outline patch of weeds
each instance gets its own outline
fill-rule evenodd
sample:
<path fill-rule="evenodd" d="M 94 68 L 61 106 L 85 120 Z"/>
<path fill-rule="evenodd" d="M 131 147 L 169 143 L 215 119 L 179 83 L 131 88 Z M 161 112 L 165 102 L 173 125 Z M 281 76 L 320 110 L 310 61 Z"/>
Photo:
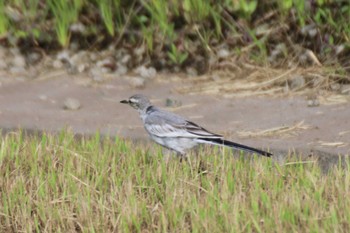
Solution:
<path fill-rule="evenodd" d="M 54 231 L 67 232 L 78 229 L 83 232 L 94 230 L 103 232 L 118 231 L 128 232 L 132 231 L 211 232 L 248 232 L 257 231 L 268 232 L 272 231 L 285 232 L 295 231 L 300 232 L 324 230 L 328 232 L 350 231 L 350 226 L 346 223 L 350 215 L 350 202 L 348 198 L 350 178 L 349 161 L 344 161 L 324 175 L 314 161 L 301 161 L 296 157 L 289 158 L 282 166 L 270 159 L 238 153 L 216 147 L 212 148 L 206 147 L 198 150 L 197 157 L 192 155 L 188 161 L 180 163 L 178 159 L 171 159 L 166 162 L 159 148 L 153 152 L 146 151 L 144 146 L 134 144 L 119 138 L 112 140 L 108 138 L 102 139 L 99 133 L 89 138 L 75 139 L 72 133 L 63 131 L 58 135 L 24 136 L 22 132 L 8 134 L 2 138 L 0 152 L 0 188 L 1 192 L 0 205 L 0 226 L 3 231 Z"/>
<path fill-rule="evenodd" d="M 167 54 L 170 59 L 174 64 L 179 65 L 183 64 L 186 60 L 188 57 L 188 53 L 185 51 L 181 51 L 177 48 L 175 44 L 171 44 L 170 49 L 170 50 Z"/>
<path fill-rule="evenodd" d="M 6 15 L 5 8 L 5 6 L 4 1 L 0 1 L 0 36 L 4 36 L 7 33 L 9 25 L 9 21 Z"/>
<path fill-rule="evenodd" d="M 75 0 L 71 1 L 59 0 L 48 0 L 47 3 L 49 7 L 51 12 L 54 16 L 55 25 L 55 29 L 58 40 L 58 41 L 63 47 L 67 47 L 69 43 L 70 34 L 69 29 L 70 25 L 75 22 L 77 21 L 79 13 L 83 3 L 83 0 Z"/>

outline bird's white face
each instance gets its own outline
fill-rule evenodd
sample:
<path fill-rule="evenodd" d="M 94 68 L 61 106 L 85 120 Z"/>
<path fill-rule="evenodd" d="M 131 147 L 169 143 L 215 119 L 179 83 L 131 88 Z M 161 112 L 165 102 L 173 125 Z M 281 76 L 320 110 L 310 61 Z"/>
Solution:
<path fill-rule="evenodd" d="M 140 110 L 140 99 L 138 98 L 131 97 L 127 100 L 122 100 L 121 103 L 128 104 L 132 107 L 138 110 L 139 108 Z"/>
<path fill-rule="evenodd" d="M 128 100 L 122 100 L 121 103 L 126 104 L 128 104 L 140 112 L 144 110 L 149 106 L 151 105 L 150 101 L 145 96 L 141 95 L 133 95 L 135 96 L 131 96 Z"/>
<path fill-rule="evenodd" d="M 129 105 L 136 109 L 139 109 L 140 108 L 139 101 L 140 103 L 139 99 L 138 99 L 131 97 L 129 100 Z"/>

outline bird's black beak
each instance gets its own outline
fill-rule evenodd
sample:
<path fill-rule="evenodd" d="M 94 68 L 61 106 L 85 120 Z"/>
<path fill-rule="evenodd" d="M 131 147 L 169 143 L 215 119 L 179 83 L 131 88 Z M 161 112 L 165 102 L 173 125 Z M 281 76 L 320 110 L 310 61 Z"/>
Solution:
<path fill-rule="evenodd" d="M 120 103 L 127 104 L 131 103 L 130 102 L 129 100 L 123 100 L 121 101 L 120 102 Z"/>

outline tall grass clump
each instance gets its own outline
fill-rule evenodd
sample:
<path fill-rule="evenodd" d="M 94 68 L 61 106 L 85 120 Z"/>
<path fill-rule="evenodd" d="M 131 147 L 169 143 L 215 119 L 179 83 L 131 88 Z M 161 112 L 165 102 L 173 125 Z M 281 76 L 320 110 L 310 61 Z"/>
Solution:
<path fill-rule="evenodd" d="M 74 0 L 70 1 L 62 0 L 48 0 L 47 3 L 50 10 L 54 17 L 55 27 L 58 42 L 64 47 L 65 47 L 69 44 L 70 36 L 69 28 L 73 23 L 77 21 L 81 7 L 83 6 L 83 0 Z"/>
<path fill-rule="evenodd" d="M 74 231 L 85 232 L 253 232 L 348 232 L 350 215 L 350 166 L 344 169 L 339 166 L 324 174 L 315 163 L 290 162 L 284 165 L 277 165 L 270 159 L 254 157 L 246 158 L 243 154 L 239 157 L 234 156 L 229 152 L 223 152 L 216 148 L 200 150 L 198 156 L 193 156 L 189 161 L 180 163 L 176 158 L 166 163 L 162 156 L 161 150 L 148 150 L 143 146 L 119 139 L 102 139 L 98 133 L 94 137 L 77 139 L 71 133 L 63 132 L 57 135 L 25 136 L 20 131 L 2 137 L 0 151 L 0 232 L 70 232 Z"/>
<path fill-rule="evenodd" d="M 5 5 L 3 1 L 0 1 L 0 36 L 3 36 L 7 33 L 9 25 L 9 21 L 6 15 L 5 10 Z"/>
<path fill-rule="evenodd" d="M 110 45 L 121 47 L 145 46 L 148 53 L 144 56 L 145 60 L 151 58 L 155 64 L 160 63 L 168 68 L 172 66 L 182 67 L 202 64 L 203 58 L 207 61 L 216 56 L 222 48 L 229 50 L 231 56 L 245 56 L 259 63 L 264 64 L 268 61 L 272 64 L 287 64 L 287 57 L 293 58 L 302 56 L 301 52 L 310 49 L 321 62 L 326 61 L 331 64 L 335 57 L 341 57 L 340 63 L 347 67 L 348 51 L 350 47 L 349 38 L 350 28 L 349 24 L 350 16 L 350 7 L 346 1 L 334 0 L 325 1 L 321 0 L 314 1 L 294 0 L 278 1 L 236 0 L 203 1 L 195 0 L 175 0 L 171 1 L 155 0 L 126 1 L 116 0 L 50 0 L 46 1 L 32 0 L 18 0 L 14 1 L 0 1 L 0 33 L 12 43 L 25 40 L 36 43 L 22 43 L 26 44 L 45 45 L 45 48 L 54 48 L 57 42 L 63 47 L 67 47 L 72 37 L 71 24 L 79 23 L 81 29 L 74 31 L 73 38 L 86 48 L 90 48 L 94 46 L 106 48 Z M 283 46 L 283 55 L 277 58 L 271 55 L 280 53 Z"/>

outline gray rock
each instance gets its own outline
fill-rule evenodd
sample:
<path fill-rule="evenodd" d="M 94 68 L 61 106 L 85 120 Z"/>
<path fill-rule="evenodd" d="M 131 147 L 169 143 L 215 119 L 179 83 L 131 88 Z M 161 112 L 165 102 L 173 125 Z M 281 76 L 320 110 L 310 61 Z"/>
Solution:
<path fill-rule="evenodd" d="M 53 68 L 58 69 L 59 69 L 63 68 L 64 65 L 61 60 L 57 59 L 55 59 L 52 64 Z"/>
<path fill-rule="evenodd" d="M 135 69 L 135 72 L 141 76 L 141 77 L 145 78 L 149 78 L 151 79 L 155 77 L 157 73 L 156 69 L 153 67 L 146 68 L 145 66 L 139 66 L 139 67 Z"/>
<path fill-rule="evenodd" d="M 167 106 L 165 107 L 178 107 L 182 106 L 182 102 L 179 100 L 174 99 L 170 98 L 167 98 L 166 101 L 165 105 Z"/>
<path fill-rule="evenodd" d="M 309 37 L 314 38 L 317 34 L 318 30 L 317 32 L 317 28 L 312 28 L 314 29 L 310 29 L 308 32 Z"/>
<path fill-rule="evenodd" d="M 317 107 L 321 104 L 320 103 L 318 99 L 310 99 L 309 101 L 308 99 L 307 106 L 310 107 Z"/>
<path fill-rule="evenodd" d="M 81 73 L 85 71 L 87 67 L 87 65 L 85 64 L 80 64 L 76 67 L 78 72 Z"/>
<path fill-rule="evenodd" d="M 126 54 L 121 58 L 120 62 L 123 64 L 128 64 L 131 59 L 131 55 L 130 54 Z"/>
<path fill-rule="evenodd" d="M 90 61 L 95 62 L 98 58 L 97 54 L 92 52 L 93 53 L 89 53 L 89 57 Z"/>
<path fill-rule="evenodd" d="M 188 75 L 193 77 L 198 76 L 198 72 L 195 68 L 191 67 L 186 67 L 186 72 Z"/>
<path fill-rule="evenodd" d="M 87 55 L 85 51 L 81 51 L 83 52 L 78 52 L 73 54 L 69 59 L 70 63 L 75 66 L 77 66 L 77 65 L 82 63 L 82 60 L 87 57 Z"/>
<path fill-rule="evenodd" d="M 292 77 L 290 81 L 290 86 L 291 90 L 294 90 L 299 89 L 305 86 L 305 78 L 303 76 L 299 75 L 296 75 Z"/>
<path fill-rule="evenodd" d="M 48 98 L 48 96 L 43 94 L 41 95 L 39 95 L 38 98 L 43 101 L 46 101 Z"/>
<path fill-rule="evenodd" d="M 146 50 L 144 45 L 142 45 L 139 47 L 134 49 L 133 53 L 137 56 L 139 57 L 144 55 L 142 54 L 144 54 Z"/>
<path fill-rule="evenodd" d="M 74 98 L 67 98 L 66 100 L 65 98 L 64 105 L 64 109 L 67 110 L 77 110 L 81 108 L 81 104 L 79 100 Z"/>
<path fill-rule="evenodd" d="M 230 53 L 228 49 L 221 49 L 217 52 L 217 56 L 220 58 L 226 58 L 230 56 Z"/>
<path fill-rule="evenodd" d="M 263 36 L 271 32 L 271 29 L 270 29 L 268 24 L 264 23 L 266 24 L 264 24 L 257 26 L 256 30 L 255 31 L 255 35 L 259 37 Z"/>
<path fill-rule="evenodd" d="M 79 50 L 80 46 L 80 44 L 78 42 L 74 41 L 70 43 L 69 48 L 70 51 L 74 51 L 75 52 Z"/>
<path fill-rule="evenodd" d="M 13 66 L 9 68 L 9 72 L 13 74 L 22 74 L 26 73 L 26 69 L 23 67 L 21 67 Z"/>
<path fill-rule="evenodd" d="M 103 72 L 100 67 L 95 67 L 91 69 L 89 74 L 92 80 L 96 82 L 103 82 L 104 80 L 104 76 Z"/>
<path fill-rule="evenodd" d="M 331 90 L 334 91 L 339 91 L 341 87 L 342 86 L 338 83 L 332 83 L 330 86 Z"/>
<path fill-rule="evenodd" d="M 343 44 L 339 45 L 335 47 L 335 51 L 336 55 L 338 55 L 342 53 L 343 53 L 344 49 L 345 51 L 345 46 L 346 45 Z"/>
<path fill-rule="evenodd" d="M 109 73 L 113 72 L 116 68 L 117 65 L 115 61 L 112 57 L 108 57 L 104 59 L 97 62 L 96 65 L 96 66 L 101 68 L 101 71 L 105 73 Z"/>
<path fill-rule="evenodd" d="M 116 75 L 124 75 L 128 72 L 128 68 L 124 65 L 123 64 L 119 64 L 118 63 L 117 68 L 115 72 Z"/>
<path fill-rule="evenodd" d="M 285 44 L 283 43 L 281 43 L 277 45 L 271 52 L 270 56 L 268 58 L 269 62 L 272 63 L 276 63 L 276 60 L 280 57 L 284 57 L 287 53 L 287 49 Z"/>
<path fill-rule="evenodd" d="M 340 89 L 340 93 L 346 95 L 350 95 L 350 84 L 345 84 L 343 85 L 342 85 Z"/>
<path fill-rule="evenodd" d="M 40 52 L 33 51 L 35 52 L 30 52 L 27 56 L 27 60 L 28 64 L 33 65 L 38 63 L 42 58 L 42 54 L 38 53 Z"/>
<path fill-rule="evenodd" d="M 11 65 L 15 67 L 22 67 L 22 68 L 26 67 L 26 63 L 25 59 L 22 55 L 18 54 L 15 54 L 11 62 Z"/>
<path fill-rule="evenodd" d="M 70 58 L 71 56 L 69 51 L 67 50 L 63 50 L 61 51 L 56 55 L 56 59 L 61 60 L 59 61 L 63 61 L 70 62 L 71 59 Z"/>
<path fill-rule="evenodd" d="M 145 79 L 141 77 L 133 77 L 129 79 L 129 83 L 131 87 L 132 86 L 134 88 L 140 89 L 144 88 L 146 83 L 145 84 Z"/>
<path fill-rule="evenodd" d="M 308 62 L 308 56 L 304 53 L 302 54 L 300 54 L 298 58 L 299 63 L 302 65 L 306 65 Z"/>
<path fill-rule="evenodd" d="M 77 32 L 81 34 L 84 34 L 86 30 L 86 29 L 85 25 L 79 22 L 71 24 L 70 29 L 71 32 Z"/>
<path fill-rule="evenodd" d="M 307 36 L 305 35 L 310 35 L 310 34 L 309 32 L 315 29 L 316 29 L 316 25 L 314 24 L 309 24 L 307 25 L 306 25 L 302 28 L 300 32 L 301 32 L 302 35 Z"/>
<path fill-rule="evenodd" d="M 0 70 L 6 70 L 8 67 L 8 65 L 5 60 L 0 58 Z"/>

